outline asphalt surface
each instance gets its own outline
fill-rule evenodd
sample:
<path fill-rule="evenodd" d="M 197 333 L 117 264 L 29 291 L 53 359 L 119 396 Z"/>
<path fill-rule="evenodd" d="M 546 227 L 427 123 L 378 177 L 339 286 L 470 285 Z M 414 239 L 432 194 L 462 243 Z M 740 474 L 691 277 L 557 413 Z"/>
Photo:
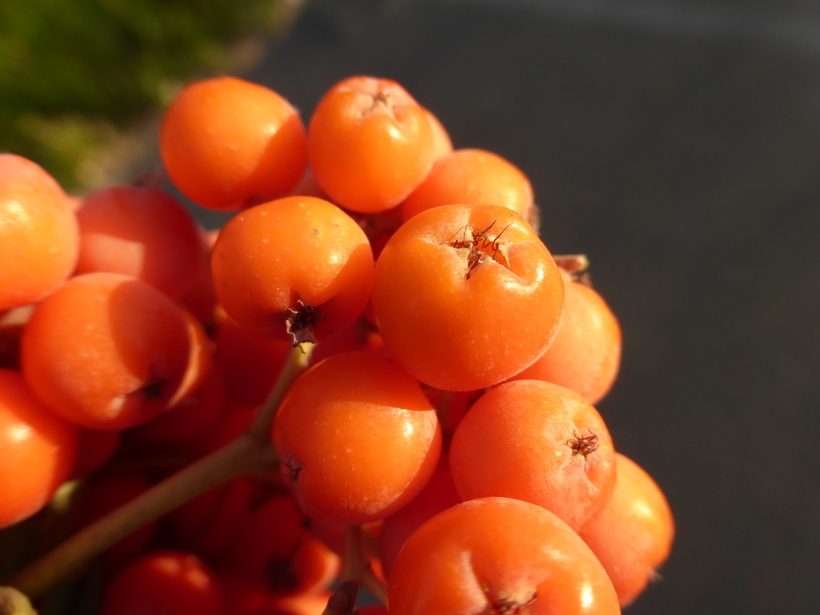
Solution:
<path fill-rule="evenodd" d="M 617 448 L 647 469 L 668 494 L 679 528 L 672 556 L 658 582 L 626 612 L 636 614 L 820 614 L 820 457 L 817 453 L 820 418 L 820 3 L 754 1 L 624 2 L 612 0 L 404 1 L 325 0 L 312 3 L 283 44 L 271 50 L 248 78 L 269 85 L 293 101 L 307 117 L 323 91 L 339 79 L 357 73 L 395 78 L 444 122 L 457 147 L 482 147 L 503 155 L 528 173 L 543 211 L 543 239 L 554 253 L 586 252 L 592 263 L 593 282 L 619 317 L 624 331 L 623 367 L 616 386 L 599 408 L 610 426 Z"/>

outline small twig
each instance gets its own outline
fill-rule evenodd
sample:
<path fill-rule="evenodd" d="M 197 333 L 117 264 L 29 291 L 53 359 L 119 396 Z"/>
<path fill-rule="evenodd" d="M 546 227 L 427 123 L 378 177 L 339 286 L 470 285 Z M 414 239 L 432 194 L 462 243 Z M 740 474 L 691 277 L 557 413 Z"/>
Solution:
<path fill-rule="evenodd" d="M 311 343 L 302 343 L 292 348 L 268 397 L 252 426 L 248 429 L 247 433 L 257 438 L 268 440 L 270 436 L 270 431 L 274 417 L 284 397 L 291 385 L 307 366 L 310 360 L 315 344 Z"/>
<path fill-rule="evenodd" d="M 351 581 L 346 581 L 341 583 L 328 599 L 328 603 L 321 615 L 354 615 L 358 594 L 358 584 Z"/>
<path fill-rule="evenodd" d="M 388 591 L 386 586 L 373 572 L 368 564 L 361 572 L 361 585 L 383 604 L 388 604 Z"/>
<path fill-rule="evenodd" d="M 340 577 L 341 582 L 349 581 L 358 582 L 360 571 L 368 566 L 363 543 L 363 529 L 361 525 L 354 525 L 345 527 L 345 546 L 343 560 L 343 565 Z"/>
<path fill-rule="evenodd" d="M 12 579 L 10 584 L 31 597 L 39 597 L 54 584 L 85 564 L 109 547 L 146 524 L 166 514 L 188 501 L 213 488 L 249 472 L 268 471 L 278 468 L 278 458 L 269 434 L 274 415 L 291 384 L 306 366 L 311 352 L 298 347 L 293 349 L 274 386 L 269 397 L 253 425 L 237 439 L 159 483 L 128 503 L 85 528 L 38 560 L 29 565 Z"/>
<path fill-rule="evenodd" d="M 353 615 L 359 587 L 363 587 L 384 604 L 387 604 L 387 587 L 376 577 L 371 568 L 365 552 L 365 535 L 361 525 L 346 526 L 345 537 L 345 547 L 342 571 L 340 577 L 340 584 L 331 597 L 323 615 Z"/>
<path fill-rule="evenodd" d="M 82 530 L 29 566 L 12 579 L 11 585 L 33 598 L 40 596 L 55 583 L 82 566 L 109 547 L 138 529 L 217 485 L 237 477 L 247 472 L 268 467 L 276 467 L 276 456 L 272 446 L 263 444 L 246 434 L 219 450 L 156 485 L 125 505 Z"/>

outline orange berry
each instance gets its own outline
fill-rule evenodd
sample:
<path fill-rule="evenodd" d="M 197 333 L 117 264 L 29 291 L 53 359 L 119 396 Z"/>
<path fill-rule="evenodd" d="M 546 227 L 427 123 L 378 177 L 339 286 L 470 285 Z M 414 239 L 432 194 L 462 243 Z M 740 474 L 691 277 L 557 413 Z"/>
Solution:
<path fill-rule="evenodd" d="M 76 423 L 91 429 L 122 429 L 142 423 L 163 411 L 178 388 L 188 365 L 190 340 L 181 308 L 155 287 L 138 279 L 116 273 L 91 273 L 73 278 L 38 305 L 23 334 L 21 351 L 23 372 L 32 390 L 56 412 Z"/>
<path fill-rule="evenodd" d="M 669 505 L 659 487 L 643 469 L 630 459 L 620 454 L 616 454 L 616 482 L 611 499 L 600 512 L 583 526 L 579 533 L 601 562 L 612 580 L 622 606 L 630 604 L 656 576 L 656 570 L 669 556 L 674 535 L 674 522 Z"/>
<path fill-rule="evenodd" d="M 440 615 L 503 614 L 619 615 L 620 611 L 614 590 L 600 563 L 574 531 L 553 514 L 538 506 L 518 500 L 495 497 L 463 502 L 437 515 L 424 524 L 407 540 L 396 561 L 389 584 L 389 611 L 391 615 L 432 614 Z"/>
<path fill-rule="evenodd" d="M 74 466 L 78 435 L 76 427 L 55 414 L 33 394 L 18 371 L 0 368 L 0 476 L 0 528 L 12 525 L 34 514 L 47 504 L 61 483 L 69 477 Z"/>
<path fill-rule="evenodd" d="M 145 556 L 133 563 L 118 574 L 105 591 L 101 607 L 101 615 L 214 615 L 223 615 L 227 612 L 220 586 L 215 576 L 205 564 L 193 555 L 177 551 L 158 551 Z"/>
<path fill-rule="evenodd" d="M 441 205 L 464 204 L 480 204 L 501 206 L 510 209 L 523 216 L 533 202 L 533 193 L 529 180 L 520 169 L 494 153 L 478 149 L 460 149 L 438 159 L 425 179 L 407 198 L 401 205 L 402 216 L 405 221 L 422 211 Z"/>
<path fill-rule="evenodd" d="M 12 154 L 0 154 L 0 310 L 21 306 L 38 301 L 50 293 L 70 275 L 77 261 L 79 238 L 76 216 L 69 208 L 65 193 L 51 176 L 34 162 Z"/>
<path fill-rule="evenodd" d="M 291 387 L 274 420 L 272 436 L 281 460 L 284 477 L 296 491 L 302 509 L 311 517 L 348 524 L 359 524 L 383 518 L 406 504 L 422 489 L 434 471 L 440 454 L 441 435 L 435 412 L 416 381 L 382 355 L 365 351 L 337 354 L 311 367 Z"/>
<path fill-rule="evenodd" d="M 563 282 L 551 255 L 535 233 L 518 214 L 507 208 L 489 205 L 449 205 L 427 210 L 413 217 L 397 230 L 385 246 L 376 264 L 371 305 L 386 349 L 405 370 L 426 384 L 450 391 L 466 391 L 484 388 L 504 381 L 531 364 L 545 351 L 557 328 L 563 303 Z"/>
<path fill-rule="evenodd" d="M 373 261 L 370 245 L 364 232 L 346 213 L 332 203 L 313 197 L 294 196 L 276 200 L 243 211 L 228 222 L 222 230 L 213 249 L 212 266 L 215 287 L 220 303 L 230 317 L 247 332 L 272 339 L 289 339 L 295 343 L 314 336 L 318 339 L 356 318 L 365 307 L 372 283 Z"/>
<path fill-rule="evenodd" d="M 437 117 L 428 109 L 424 108 L 424 111 L 431 126 L 433 137 L 433 141 L 434 159 L 437 160 L 453 152 L 453 147 L 451 139 L 446 129 Z"/>
<path fill-rule="evenodd" d="M 80 227 L 80 251 L 76 273 L 85 273 L 105 271 L 125 274 L 144 280 L 176 299 L 181 297 L 193 287 L 203 266 L 204 250 L 197 226 L 189 212 L 169 194 L 156 188 L 142 188 L 125 185 L 103 189 L 87 196 L 77 214 Z"/>
<path fill-rule="evenodd" d="M 285 195 L 295 186 L 304 171 L 307 158 L 305 129 L 297 111 L 281 96 L 268 88 L 233 77 L 222 77 L 192 83 L 181 92 L 166 111 L 161 127 L 160 148 L 165 167 L 172 180 L 182 193 L 201 206 L 219 210 L 233 210 Z"/>
<path fill-rule="evenodd" d="M 621 331 L 618 321 L 606 303 L 594 289 L 576 282 L 565 281 L 564 308 L 554 340 L 544 354 L 530 366 L 514 377 L 513 380 L 537 379 L 555 383 L 575 391 L 594 406 L 607 394 L 614 382 L 620 365 L 621 347 Z"/>
<path fill-rule="evenodd" d="M 582 398 L 568 389 L 543 381 L 516 381 L 502 384 L 490 390 L 473 404 L 456 429 L 451 443 L 449 460 L 454 482 L 462 499 L 495 496 L 509 497 L 531 502 L 551 511 L 576 530 L 601 509 L 611 495 L 615 480 L 614 450 L 608 430 L 597 411 Z"/>
<path fill-rule="evenodd" d="M 311 118 L 308 135 L 310 165 L 319 184 L 334 202 L 350 210 L 365 213 L 375 213 L 395 207 L 422 181 L 429 171 L 435 155 L 432 127 L 423 108 L 397 83 L 391 80 L 358 76 L 346 79 L 333 86 L 321 99 Z"/>

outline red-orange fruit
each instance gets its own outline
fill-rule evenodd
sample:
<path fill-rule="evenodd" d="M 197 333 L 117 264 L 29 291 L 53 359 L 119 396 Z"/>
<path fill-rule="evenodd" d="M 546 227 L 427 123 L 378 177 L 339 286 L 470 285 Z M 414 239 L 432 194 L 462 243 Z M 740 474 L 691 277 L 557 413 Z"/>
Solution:
<path fill-rule="evenodd" d="M 261 405 L 267 397 L 291 349 L 291 343 L 285 340 L 273 340 L 259 337 L 245 331 L 228 318 L 219 324 L 214 339 L 216 346 L 214 360 L 222 369 L 225 380 L 228 397 L 236 402 L 252 405 Z"/>
<path fill-rule="evenodd" d="M 514 377 L 513 380 L 537 379 L 555 383 L 575 391 L 594 406 L 607 394 L 615 381 L 620 364 L 621 348 L 621 331 L 618 321 L 602 297 L 593 289 L 577 282 L 565 281 L 565 297 L 564 308 L 555 338 L 545 353 L 529 367 Z"/>
<path fill-rule="evenodd" d="M 189 352 L 188 363 L 182 381 L 169 402 L 169 408 L 173 408 L 183 400 L 191 396 L 202 387 L 213 365 L 213 357 L 214 345 L 208 335 L 199 319 L 184 307 L 180 306 L 186 325 L 189 341 L 188 346 Z"/>
<path fill-rule="evenodd" d="M 227 613 L 222 592 L 216 577 L 204 563 L 193 555 L 177 551 L 158 551 L 147 555 L 133 563 L 118 574 L 105 591 L 101 607 L 101 615 L 223 615 Z"/>
<path fill-rule="evenodd" d="M 160 132 L 160 149 L 165 167 L 173 182 L 183 194 L 201 206 L 219 210 L 232 210 L 283 196 L 296 185 L 306 166 L 307 152 L 305 128 L 297 112 L 283 97 L 268 88 L 233 77 L 220 77 L 189 84 L 175 99 L 165 113 Z"/>
<path fill-rule="evenodd" d="M 318 183 L 312 170 L 308 166 L 304 173 L 296 186 L 290 191 L 289 196 L 308 196 L 330 200 L 326 193 L 322 189 Z"/>
<path fill-rule="evenodd" d="M 144 280 L 177 300 L 193 287 L 203 266 L 204 250 L 198 229 L 190 213 L 171 195 L 157 188 L 144 188 L 124 185 L 102 189 L 87 196 L 77 214 L 80 227 L 80 251 L 76 273 L 83 273 L 105 271 L 125 274 Z"/>
<path fill-rule="evenodd" d="M 454 482 L 462 499 L 496 496 L 510 497 L 531 502 L 551 511 L 576 530 L 601 509 L 611 495 L 615 480 L 614 450 L 607 428 L 597 411 L 577 394 L 560 386 L 541 381 L 517 381 L 500 385 L 490 390 L 473 404 L 456 429 L 451 443 L 449 460 Z"/>
<path fill-rule="evenodd" d="M 327 591 L 312 592 L 294 596 L 278 596 L 270 594 L 261 583 L 256 583 L 244 577 L 239 577 L 228 572 L 220 574 L 219 580 L 226 597 L 226 603 L 231 606 L 230 615 L 321 615 L 325 612 L 331 593 Z M 357 614 L 365 615 L 366 610 L 356 610 Z"/>
<path fill-rule="evenodd" d="M 663 493 L 651 477 L 637 464 L 625 456 L 616 454 L 616 484 L 611 498 L 601 511 L 581 528 L 579 533 L 601 562 L 612 580 L 622 606 L 630 604 L 657 575 L 656 570 L 669 556 L 674 535 L 674 522 L 669 505 Z"/>
<path fill-rule="evenodd" d="M 190 437 L 174 443 L 184 450 L 200 455 L 205 455 L 213 452 L 226 445 L 237 438 L 250 427 L 256 417 L 259 409 L 258 405 L 247 405 L 229 398 L 215 419 L 203 430 L 196 433 Z"/>
<path fill-rule="evenodd" d="M 214 364 L 209 370 L 202 385 L 175 403 L 166 410 L 150 420 L 134 428 L 129 432 L 139 440 L 157 442 L 171 442 L 191 438 L 203 433 L 215 423 L 224 409 L 227 397 L 226 386 L 221 368 Z"/>
<path fill-rule="evenodd" d="M 263 586 L 271 595 L 290 596 L 326 590 L 340 570 L 340 557 L 309 533 L 305 519 L 292 495 L 287 494 L 272 498 L 245 519 L 234 541 L 226 562 L 227 569 L 238 576 Z"/>
<path fill-rule="evenodd" d="M 373 271 L 372 252 L 365 233 L 346 213 L 328 201 L 312 197 L 295 196 L 276 200 L 246 210 L 231 219 L 221 231 L 213 250 L 212 269 L 216 291 L 221 305 L 232 319 L 249 333 L 273 339 L 297 339 L 303 334 L 320 338 L 356 318 L 364 308 L 371 288 Z"/>
<path fill-rule="evenodd" d="M 401 205 L 402 218 L 406 220 L 426 209 L 442 205 L 457 204 L 485 204 L 506 207 L 523 216 L 533 201 L 533 191 L 529 180 L 519 168 L 500 156 L 489 151 L 477 149 L 460 149 L 436 160 L 425 180 L 413 191 Z"/>
<path fill-rule="evenodd" d="M 334 355 L 308 369 L 291 387 L 274 420 L 272 435 L 286 481 L 295 489 L 302 509 L 311 517 L 350 525 L 364 523 L 385 517 L 409 502 L 424 486 L 434 471 L 440 454 L 441 434 L 435 412 L 416 380 L 382 355 L 369 352 L 351 352 Z"/>
<path fill-rule="evenodd" d="M 206 231 L 200 228 L 200 239 L 202 247 L 203 263 L 193 287 L 180 299 L 181 303 L 195 316 L 199 319 L 208 332 L 213 332 L 217 325 L 224 317 L 224 311 L 218 304 L 210 267 L 210 263 L 212 248 L 218 236 L 218 230 Z"/>
<path fill-rule="evenodd" d="M 21 349 L 23 372 L 32 390 L 56 412 L 75 423 L 93 429 L 122 429 L 142 423 L 165 410 L 183 378 L 189 358 L 189 338 L 182 309 L 159 290 L 147 283 L 125 275 L 110 273 L 91 273 L 73 278 L 38 305 L 24 332 Z"/>
<path fill-rule="evenodd" d="M 405 542 L 421 525 L 434 516 L 462 501 L 455 488 L 449 467 L 439 467 L 421 492 L 410 502 L 402 508 L 383 520 L 379 537 L 379 549 L 382 567 L 386 577 L 389 578 L 396 559 Z"/>
<path fill-rule="evenodd" d="M 118 431 L 101 431 L 81 428 L 79 432 L 79 442 L 77 452 L 77 457 L 73 473 L 73 477 L 84 477 L 103 467 L 115 454 L 120 444 L 122 432 Z"/>
<path fill-rule="evenodd" d="M 433 137 L 433 141 L 434 161 L 448 155 L 453 152 L 453 145 L 449 134 L 446 129 L 437 116 L 432 113 L 429 109 L 424 108 L 424 112 L 431 126 Z"/>
<path fill-rule="evenodd" d="M 365 318 L 358 318 L 357 320 L 338 328 L 332 333 L 327 336 L 315 347 L 310 359 L 312 365 L 331 356 L 344 352 L 362 351 L 366 350 L 379 353 L 383 345 L 380 335 Z"/>
<path fill-rule="evenodd" d="M 13 369 L 19 369 L 19 352 L 22 333 L 26 324 L 33 313 L 35 304 L 27 305 L 0 312 L 0 368 Z"/>
<path fill-rule="evenodd" d="M 551 254 L 528 224 L 518 214 L 504 207 L 488 205 L 449 205 L 426 210 L 407 221 L 388 241 L 376 264 L 371 304 L 386 349 L 404 369 L 424 383 L 448 391 L 476 390 L 500 383 L 530 365 L 545 351 L 557 328 L 563 303 L 563 282 Z"/>
<path fill-rule="evenodd" d="M 391 615 L 485 615 L 492 614 L 573 615 L 619 615 L 620 611 L 613 587 L 600 563 L 575 532 L 553 514 L 533 504 L 508 498 L 483 498 L 459 504 L 439 514 L 420 527 L 405 543 L 394 566 L 389 585 L 389 611 Z"/>
<path fill-rule="evenodd" d="M 12 525 L 34 514 L 46 505 L 61 483 L 69 477 L 74 466 L 78 435 L 76 427 L 55 414 L 32 393 L 19 372 L 0 368 L 0 457 L 0 528 Z"/>
<path fill-rule="evenodd" d="M 308 135 L 310 165 L 319 184 L 332 201 L 350 210 L 365 213 L 381 212 L 396 206 L 422 181 L 429 171 L 435 155 L 432 126 L 424 110 L 400 84 L 390 80 L 356 75 L 342 81 L 329 89 L 317 105 L 310 122 Z"/>
<path fill-rule="evenodd" d="M 78 227 L 75 215 L 68 206 L 65 193 L 51 176 L 36 163 L 13 154 L 0 154 L 0 310 L 21 306 L 38 301 L 51 292 L 71 274 L 76 263 L 79 243 Z"/>
<path fill-rule="evenodd" d="M 195 554 L 211 558 L 224 556 L 234 543 L 238 534 L 250 517 L 254 503 L 254 498 L 258 497 L 258 485 L 247 477 L 241 477 L 226 484 L 218 486 L 187 502 L 169 514 L 166 519 L 180 543 Z"/>

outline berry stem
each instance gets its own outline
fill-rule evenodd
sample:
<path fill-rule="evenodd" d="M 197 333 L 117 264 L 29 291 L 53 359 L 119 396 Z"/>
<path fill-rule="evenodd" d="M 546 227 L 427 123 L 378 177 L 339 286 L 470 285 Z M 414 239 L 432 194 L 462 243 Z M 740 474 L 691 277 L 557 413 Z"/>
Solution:
<path fill-rule="evenodd" d="M 304 342 L 292 348 L 268 397 L 259 414 L 247 433 L 261 440 L 269 440 L 271 427 L 276 413 L 287 391 L 295 380 L 307 366 L 310 360 L 315 343 Z"/>
<path fill-rule="evenodd" d="M 146 524 L 160 517 L 211 488 L 248 472 L 275 468 L 277 463 L 276 455 L 272 446 L 244 433 L 239 438 L 151 488 L 130 502 L 82 530 L 29 566 L 12 579 L 11 585 L 33 598 L 41 595 L 57 582 L 84 565 L 107 548 Z"/>
<path fill-rule="evenodd" d="M 339 585 L 330 598 L 322 615 L 354 615 L 359 587 L 366 589 L 384 604 L 387 604 L 387 589 L 384 585 L 373 573 L 365 553 L 365 534 L 361 525 L 354 525 L 345 527 L 345 547 L 342 568 Z"/>
<path fill-rule="evenodd" d="M 382 603 L 387 605 L 387 588 L 374 574 L 365 553 L 365 534 L 362 525 L 346 526 L 345 535 L 345 548 L 343 564 L 341 575 L 341 582 L 351 581 L 356 583 L 368 591 Z"/>
<path fill-rule="evenodd" d="M 279 464 L 278 456 L 271 442 L 269 434 L 274 415 L 291 384 L 306 366 L 310 356 L 310 348 L 295 347 L 291 352 L 265 404 L 251 427 L 237 439 L 164 480 L 123 506 L 88 526 L 24 569 L 11 580 L 10 584 L 32 598 L 40 596 L 56 583 L 83 566 L 106 549 L 146 524 L 164 515 L 190 500 L 215 487 L 248 473 L 275 470 Z"/>

